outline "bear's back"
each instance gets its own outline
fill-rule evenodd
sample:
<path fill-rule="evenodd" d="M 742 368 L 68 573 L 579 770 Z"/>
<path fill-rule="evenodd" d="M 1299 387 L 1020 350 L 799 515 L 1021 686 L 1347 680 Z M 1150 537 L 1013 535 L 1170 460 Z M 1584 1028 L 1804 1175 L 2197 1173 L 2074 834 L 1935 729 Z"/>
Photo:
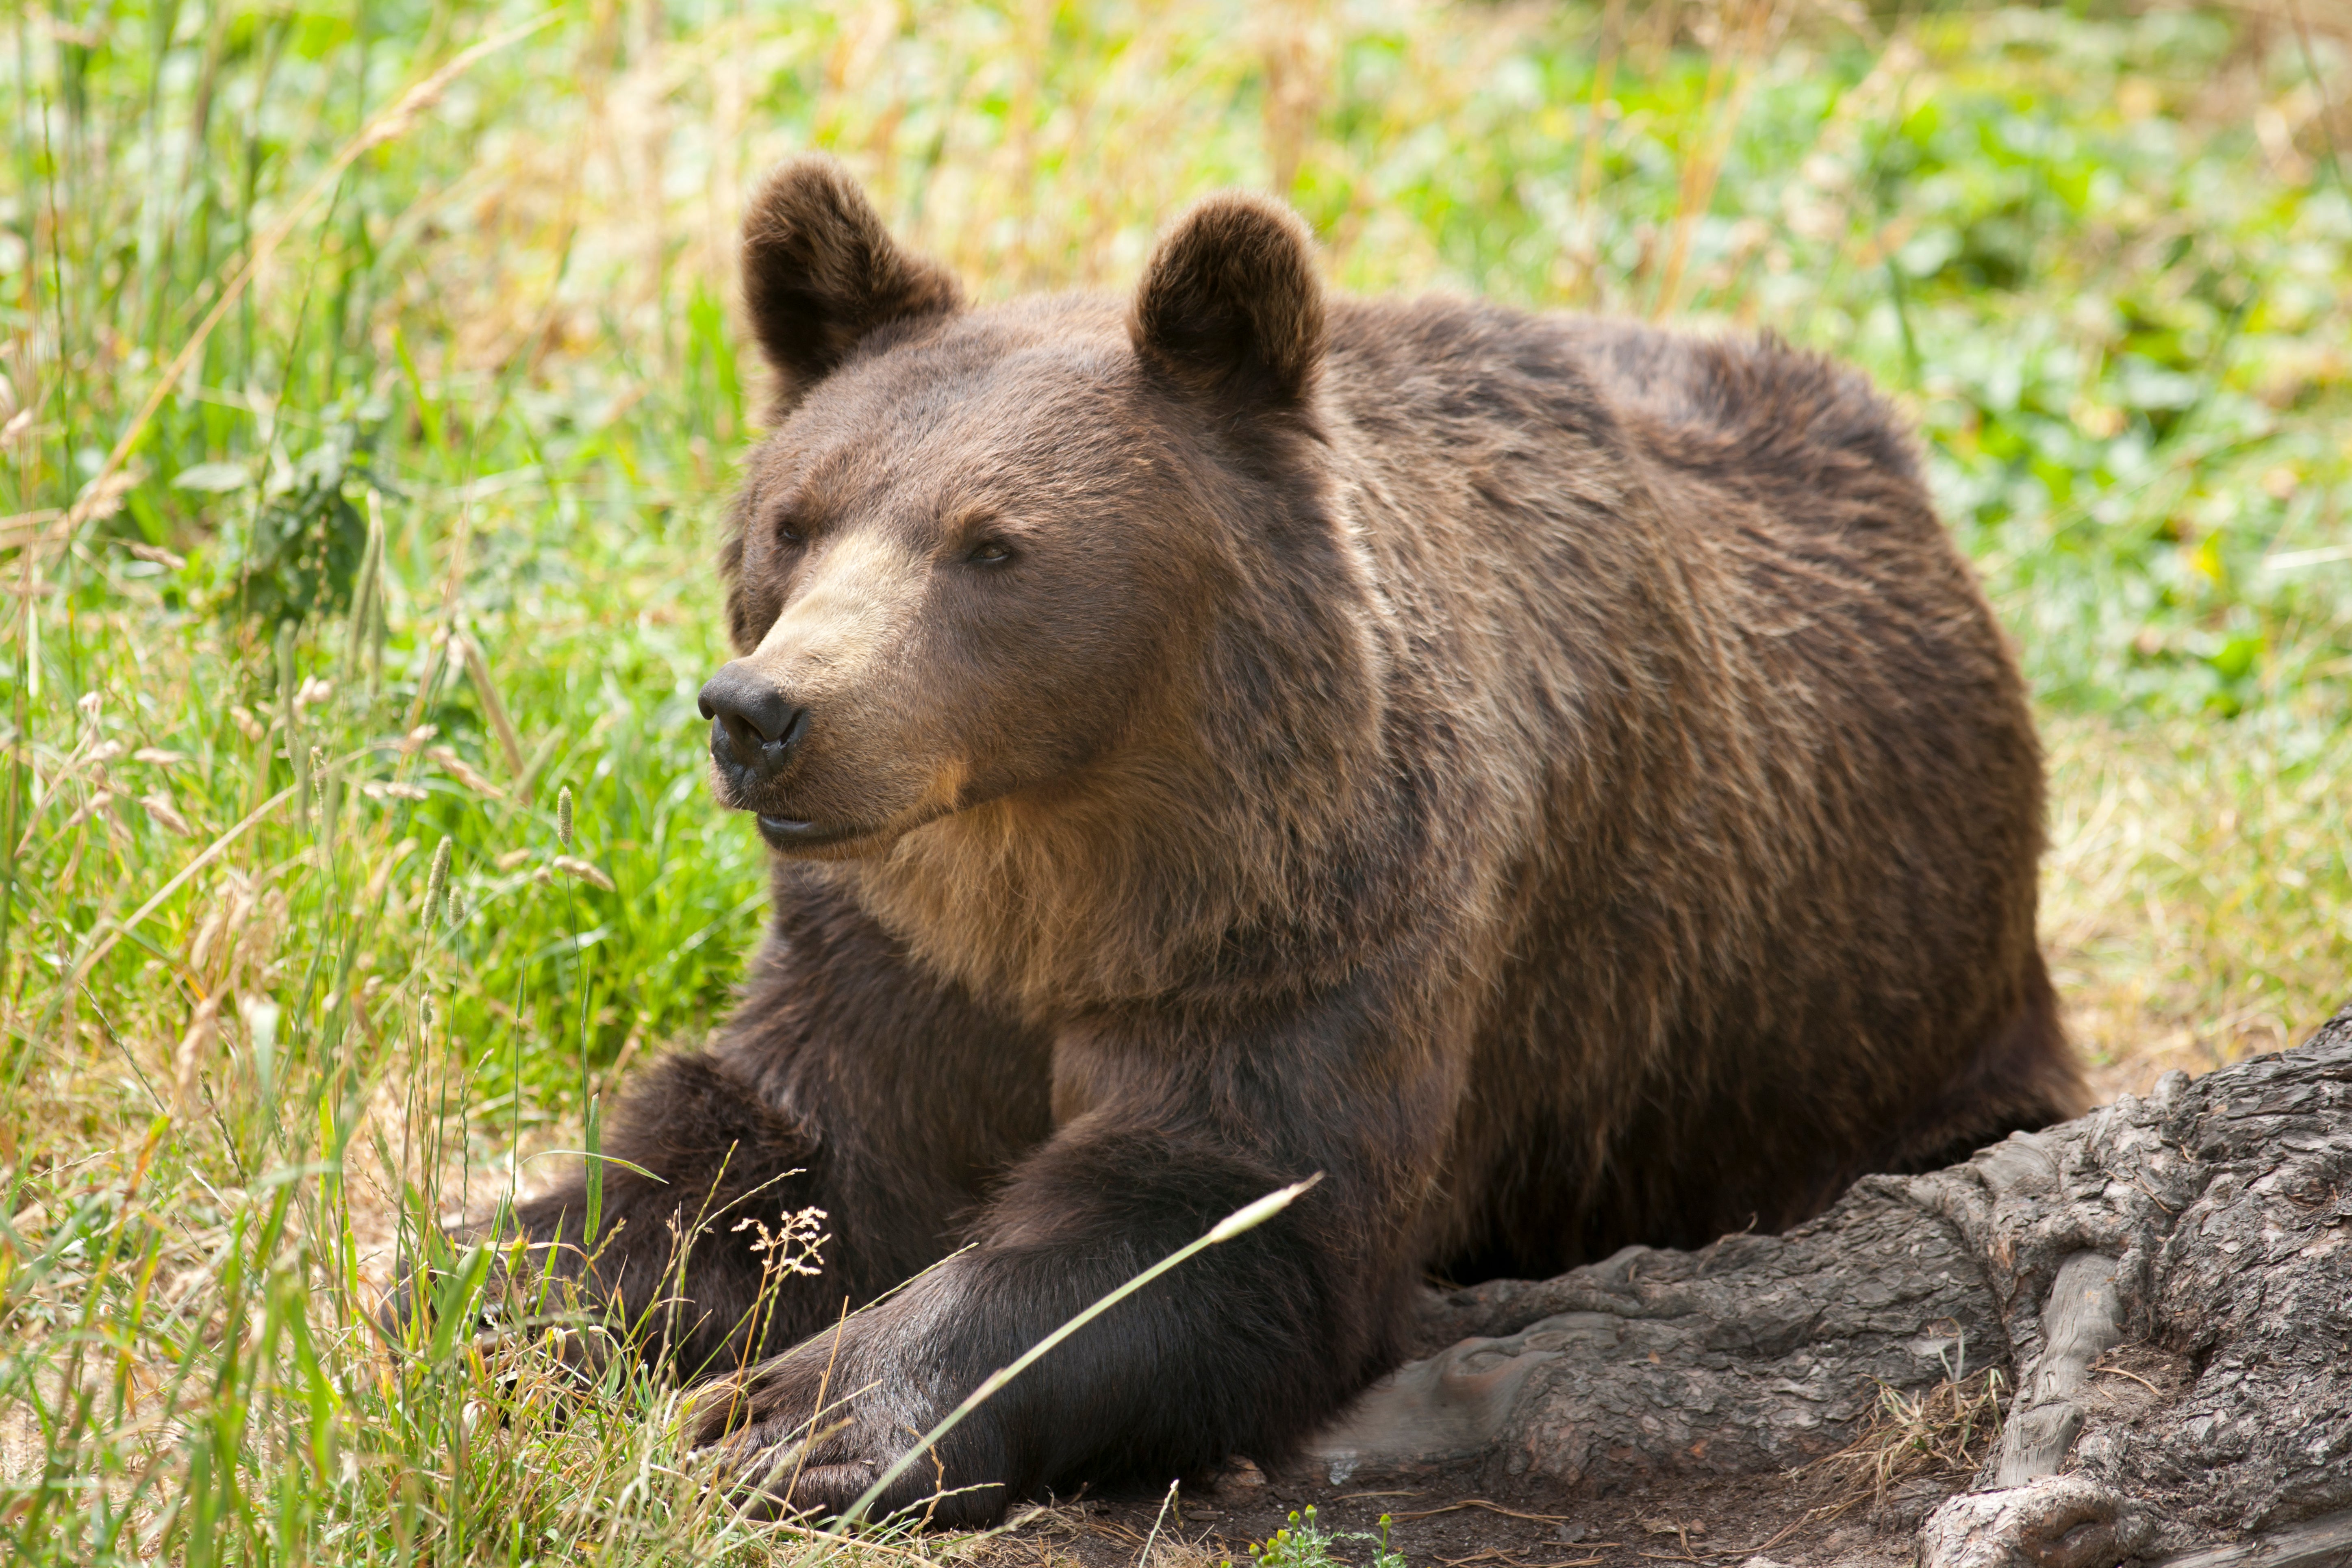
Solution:
<path fill-rule="evenodd" d="M 1459 689 L 1475 706 L 1522 701 L 1544 711 L 1528 743 L 1556 755 L 1558 717 L 1575 724 L 1638 721 L 1645 707 L 1710 747 L 1788 723 L 1796 742 L 1844 706 L 1858 724 L 1899 713 L 1907 726 L 1934 693 L 2004 730 L 2023 718 L 2017 670 L 1973 575 L 1936 515 L 1912 442 L 1896 411 L 1857 374 L 1768 336 L 1709 339 L 1650 327 L 1443 300 L 1339 302 L 1323 391 L 1344 510 L 1404 638 L 1446 671 L 1480 675 Z"/>
<path fill-rule="evenodd" d="M 1339 305 L 1324 387 L 1341 499 L 1392 631 L 1390 752 L 1432 800 L 1457 865 L 1481 852 L 1494 948 L 1474 1079 L 1517 1089 L 1467 1104 L 1453 1152 L 1460 1202 L 1435 1247 L 1471 1272 L 1549 1269 L 1634 1238 L 1710 1236 L 1759 1215 L 1769 1226 L 1811 1211 L 1856 1171 L 1903 1163 L 1945 1131 L 1906 1124 L 1913 1107 L 2046 992 L 2033 944 L 2034 860 L 2042 836 L 2039 759 L 2016 666 L 1968 566 L 1937 519 L 1897 414 L 1858 376 L 1769 339 L 1704 340 L 1648 328 L 1444 300 Z M 1597 1179 L 1664 1147 L 1682 1152 L 1646 1185 Z"/>
<path fill-rule="evenodd" d="M 1333 407 L 1383 451 L 1496 468 L 1486 497 L 1509 507 L 1520 500 L 1502 469 L 1523 459 L 1522 478 L 1545 468 L 1543 447 L 1586 472 L 1580 499 L 1604 502 L 1633 523 L 1642 520 L 1615 487 L 1666 487 L 1670 505 L 1711 489 L 1724 500 L 1766 506 L 1790 527 L 1832 521 L 1842 536 L 1856 523 L 1897 531 L 1940 556 L 1951 553 L 1925 491 L 1916 454 L 1900 415 L 1862 375 L 1824 357 L 1792 348 L 1774 334 L 1707 337 L 1621 321 L 1521 311 L 1479 301 L 1432 299 L 1338 301 L 1326 384 Z M 1724 518 L 1720 507 L 1669 520 L 1703 524 Z"/>

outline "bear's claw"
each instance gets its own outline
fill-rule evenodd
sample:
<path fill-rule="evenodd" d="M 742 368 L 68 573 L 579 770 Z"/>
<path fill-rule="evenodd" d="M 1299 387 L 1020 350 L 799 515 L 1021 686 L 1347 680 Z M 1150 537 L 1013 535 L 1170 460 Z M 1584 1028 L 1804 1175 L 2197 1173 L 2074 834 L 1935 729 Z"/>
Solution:
<path fill-rule="evenodd" d="M 689 1445 L 715 1459 L 720 1484 L 744 1513 L 753 1518 L 835 1517 L 848 1511 L 936 1422 L 940 1413 L 910 1394 L 912 1380 L 879 1370 L 860 1346 L 835 1347 L 830 1335 L 701 1391 L 688 1411 Z M 984 1524 L 1000 1513 L 1007 1489 L 992 1476 L 1003 1469 L 1001 1437 L 984 1407 L 957 1426 L 952 1442 L 931 1448 L 892 1482 L 866 1515 L 871 1521 L 910 1512 L 935 1527 Z"/>

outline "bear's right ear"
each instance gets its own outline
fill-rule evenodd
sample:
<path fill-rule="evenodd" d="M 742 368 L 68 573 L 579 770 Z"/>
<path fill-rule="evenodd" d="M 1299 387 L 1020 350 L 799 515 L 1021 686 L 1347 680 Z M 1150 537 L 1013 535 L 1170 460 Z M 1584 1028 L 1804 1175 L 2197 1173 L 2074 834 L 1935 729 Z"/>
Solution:
<path fill-rule="evenodd" d="M 753 330 L 782 384 L 781 404 L 787 408 L 846 359 L 858 342 L 880 328 L 909 319 L 951 312 L 961 304 L 958 285 L 946 269 L 906 251 L 894 241 L 859 185 L 835 160 L 822 154 L 805 154 L 788 161 L 771 174 L 751 204 L 743 230 L 742 284 Z"/>
<path fill-rule="evenodd" d="M 1162 240 L 1150 260 L 1132 307 L 1129 331 L 1137 354 L 1151 371 L 1188 394 L 1254 405 L 1297 405 L 1310 394 L 1326 348 L 1327 333 L 1323 291 L 1315 271 L 1311 235 L 1295 212 L 1270 198 L 1236 192 L 1210 196 L 1191 208 Z"/>

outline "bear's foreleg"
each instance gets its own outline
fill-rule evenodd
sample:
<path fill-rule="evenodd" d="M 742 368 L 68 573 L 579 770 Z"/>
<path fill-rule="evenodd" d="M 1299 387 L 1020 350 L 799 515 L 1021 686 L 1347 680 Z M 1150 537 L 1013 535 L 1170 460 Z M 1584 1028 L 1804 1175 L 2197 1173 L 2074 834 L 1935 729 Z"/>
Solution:
<path fill-rule="evenodd" d="M 1434 1096 L 1412 1093 L 1409 1071 L 1312 1070 L 1322 1053 L 1280 1039 L 1205 1049 L 1173 1028 L 1165 1038 L 1057 1051 L 1057 1082 L 1076 1078 L 1087 1106 L 1018 1168 L 974 1227 L 973 1244 L 883 1303 L 704 1395 L 694 1436 L 721 1445 L 744 1482 L 783 1510 L 835 1512 L 847 1506 L 984 1379 L 1095 1301 L 1251 1201 L 1320 1170 L 1326 1179 L 1268 1223 L 1202 1253 L 1091 1322 L 978 1408 L 885 1492 L 878 1512 L 918 1507 L 934 1524 L 977 1525 L 1045 1488 L 1141 1474 L 1155 1482 L 1202 1472 L 1237 1454 L 1274 1462 L 1327 1419 L 1391 1357 L 1407 1265 L 1402 1247 L 1423 1151 L 1434 1148 Z M 1343 1087 L 1370 1081 L 1398 1091 L 1370 1098 Z"/>

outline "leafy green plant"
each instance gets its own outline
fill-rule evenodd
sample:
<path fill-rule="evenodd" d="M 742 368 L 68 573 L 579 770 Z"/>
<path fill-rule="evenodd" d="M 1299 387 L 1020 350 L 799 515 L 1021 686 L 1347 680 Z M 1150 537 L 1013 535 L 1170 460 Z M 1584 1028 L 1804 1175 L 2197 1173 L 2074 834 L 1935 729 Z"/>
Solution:
<path fill-rule="evenodd" d="M 1303 1510 L 1290 1510 L 1286 1526 L 1278 1530 L 1265 1542 L 1250 1544 L 1247 1553 L 1255 1568 L 1347 1568 L 1344 1560 L 1333 1554 L 1333 1547 L 1350 1541 L 1370 1543 L 1372 1548 L 1367 1568 L 1405 1568 L 1406 1559 L 1390 1546 L 1391 1515 L 1380 1515 L 1377 1534 L 1367 1531 L 1332 1531 L 1318 1524 L 1315 1507 L 1311 1504 Z"/>
<path fill-rule="evenodd" d="M 273 624 L 347 611 L 369 539 L 368 494 L 383 481 L 370 467 L 370 455 L 386 412 L 381 405 L 364 409 L 344 406 L 333 411 L 311 446 L 257 485 L 237 484 L 236 489 L 257 489 L 257 500 L 245 526 L 222 528 L 215 565 L 224 580 L 218 592 L 223 609 L 237 619 Z M 187 489 L 190 471 L 205 475 L 205 488 L 221 490 L 220 475 L 242 473 L 235 465 L 208 464 L 177 476 L 175 488 Z"/>

